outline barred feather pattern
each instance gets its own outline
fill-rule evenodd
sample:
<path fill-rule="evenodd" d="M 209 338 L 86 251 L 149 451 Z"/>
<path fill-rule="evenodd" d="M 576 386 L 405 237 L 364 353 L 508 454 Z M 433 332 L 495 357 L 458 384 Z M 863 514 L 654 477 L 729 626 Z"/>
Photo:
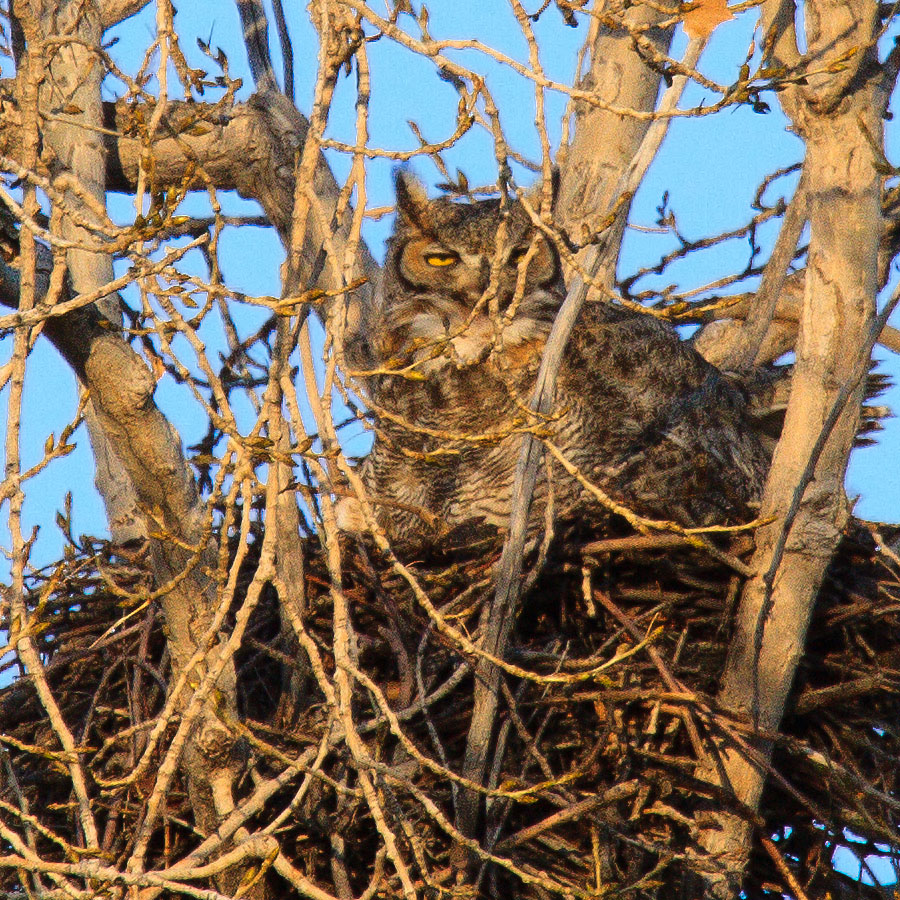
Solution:
<path fill-rule="evenodd" d="M 508 248 L 529 248 L 537 239 L 530 221 L 516 203 L 504 213 L 496 200 L 465 203 L 426 199 L 421 188 L 404 176 L 398 178 L 398 224 L 388 246 L 374 340 L 386 367 L 397 371 L 373 377 L 368 387 L 376 422 L 376 442 L 361 471 L 381 524 L 395 541 L 418 544 L 434 541 L 449 529 L 478 524 L 507 527 L 522 430 L 529 429 L 553 444 L 585 480 L 642 516 L 675 520 L 686 525 L 733 524 L 753 517 L 770 459 L 754 429 L 741 386 L 708 363 L 664 322 L 605 303 L 587 303 L 569 343 L 560 372 L 554 413 L 543 420 L 527 410 L 543 348 L 564 293 L 558 262 L 549 240 L 540 249 L 554 258 L 524 272 L 521 265 L 502 267 Z M 540 532 L 549 500 L 556 516 L 602 522 L 610 515 L 591 490 L 547 453 L 529 519 L 531 531 Z M 493 270 L 496 315 L 489 316 L 485 296 Z M 501 219 L 506 225 L 506 247 L 496 246 Z M 432 278 L 427 259 L 441 263 Z"/>

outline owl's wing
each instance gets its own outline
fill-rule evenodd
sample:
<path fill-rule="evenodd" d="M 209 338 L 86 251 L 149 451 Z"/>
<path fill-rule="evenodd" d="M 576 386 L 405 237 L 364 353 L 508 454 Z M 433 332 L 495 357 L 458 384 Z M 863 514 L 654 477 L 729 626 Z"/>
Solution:
<path fill-rule="evenodd" d="M 581 438 L 586 448 L 580 455 L 606 490 L 644 514 L 681 518 L 699 524 L 747 516 L 748 506 L 758 499 L 770 459 L 755 431 L 745 395 L 680 339 L 674 329 L 647 316 L 591 306 L 577 328 L 567 356 L 561 396 L 584 419 Z"/>

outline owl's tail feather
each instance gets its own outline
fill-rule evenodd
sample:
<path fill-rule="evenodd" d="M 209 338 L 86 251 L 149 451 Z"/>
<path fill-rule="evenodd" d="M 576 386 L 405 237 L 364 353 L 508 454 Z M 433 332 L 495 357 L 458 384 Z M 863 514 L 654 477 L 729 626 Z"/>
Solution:
<path fill-rule="evenodd" d="M 792 364 L 773 367 L 763 367 L 739 378 L 740 384 L 747 396 L 749 412 L 756 431 L 768 451 L 772 453 L 781 434 L 790 393 L 793 371 Z M 861 411 L 860 427 L 855 442 L 856 447 L 872 446 L 877 440 L 875 434 L 884 428 L 882 420 L 893 416 L 893 410 L 887 405 L 874 405 L 870 403 L 894 385 L 887 374 L 870 371 L 866 380 L 864 401 Z M 873 361 L 872 368 L 877 365 L 877 361 Z"/>

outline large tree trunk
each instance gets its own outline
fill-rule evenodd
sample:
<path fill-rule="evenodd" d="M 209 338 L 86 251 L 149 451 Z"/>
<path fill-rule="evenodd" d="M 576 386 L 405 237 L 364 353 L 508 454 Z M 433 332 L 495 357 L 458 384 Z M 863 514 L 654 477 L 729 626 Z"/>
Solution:
<path fill-rule="evenodd" d="M 777 734 L 804 645 L 816 595 L 849 514 L 842 481 L 856 432 L 871 348 L 878 278 L 878 251 L 883 232 L 879 159 L 885 101 L 873 39 L 878 24 L 878 4 L 865 0 L 847 4 L 819 0 L 806 6 L 811 70 L 807 86 L 785 92 L 784 104 L 806 144 L 805 187 L 811 235 L 792 393 L 783 432 L 776 451 L 760 512 L 765 525 L 758 530 L 753 576 L 743 592 L 719 697 L 722 706 L 747 721 L 761 735 Z M 721 812 L 702 834 L 702 845 L 716 857 L 723 868 L 708 875 L 709 895 L 724 900 L 737 895 L 751 846 L 752 825 L 738 815 Z M 752 759 L 733 745 L 720 746 L 701 769 L 704 777 L 730 790 L 750 811 L 758 808 L 773 744 L 767 736 L 754 741 L 758 756 Z M 784 2 L 767 19 L 784 41 L 793 34 L 793 16 Z M 827 63 L 851 47 L 850 64 L 840 77 L 820 73 Z"/>

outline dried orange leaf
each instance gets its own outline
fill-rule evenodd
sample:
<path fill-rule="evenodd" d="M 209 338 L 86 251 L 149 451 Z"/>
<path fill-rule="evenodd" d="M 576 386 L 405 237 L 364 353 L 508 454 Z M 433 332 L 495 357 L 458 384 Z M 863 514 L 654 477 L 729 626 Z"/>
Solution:
<path fill-rule="evenodd" d="M 165 366 L 162 360 L 156 356 L 152 356 L 150 361 L 151 367 L 155 381 L 159 382 L 165 373 Z"/>
<path fill-rule="evenodd" d="M 689 38 L 694 39 L 698 38 L 703 39 L 709 37 L 716 27 L 723 22 L 733 19 L 734 15 L 728 7 L 726 0 L 695 0 L 683 17 L 683 27 Z"/>

